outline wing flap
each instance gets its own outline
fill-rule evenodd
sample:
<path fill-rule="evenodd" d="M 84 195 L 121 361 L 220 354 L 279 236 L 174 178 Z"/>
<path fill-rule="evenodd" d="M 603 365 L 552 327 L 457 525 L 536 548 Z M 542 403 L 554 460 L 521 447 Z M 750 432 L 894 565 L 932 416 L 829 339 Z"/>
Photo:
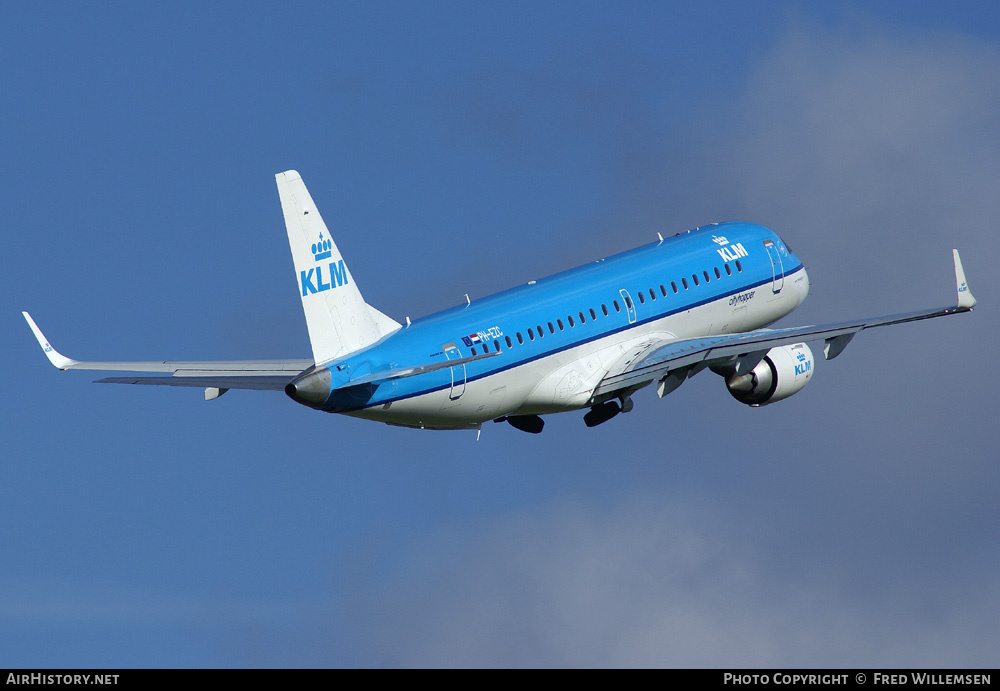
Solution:
<path fill-rule="evenodd" d="M 283 391 L 285 386 L 295 375 L 291 374 L 283 376 L 179 376 L 129 377 L 112 377 L 96 380 L 97 383 L 132 384 L 146 385 L 187 387 L 213 389 L 274 390 Z"/>
<path fill-rule="evenodd" d="M 155 372 L 171 374 L 178 377 L 230 374 L 236 376 L 250 376 L 290 374 L 296 374 L 314 365 L 311 359 L 295 360 L 253 361 L 119 361 L 111 362 L 89 361 L 74 361 L 73 365 L 59 368 L 65 370 L 119 371 L 130 372 Z"/>

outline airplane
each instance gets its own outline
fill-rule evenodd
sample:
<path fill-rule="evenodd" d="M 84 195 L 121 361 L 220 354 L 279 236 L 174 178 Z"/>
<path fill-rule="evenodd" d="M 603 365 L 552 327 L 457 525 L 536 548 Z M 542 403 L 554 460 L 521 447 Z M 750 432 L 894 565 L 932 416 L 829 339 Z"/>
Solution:
<path fill-rule="evenodd" d="M 971 311 L 977 302 L 968 287 L 958 250 L 952 250 L 958 301 L 955 306 L 795 328 L 766 329 L 800 305 L 809 293 L 809 278 L 801 260 L 777 234 L 760 224 L 730 221 L 692 229 L 595 262 L 489 296 L 401 324 L 367 303 L 299 174 L 292 169 L 275 176 L 312 350 L 312 359 L 191 362 L 105 362 L 73 360 L 54 350 L 27 311 L 22 313 L 50 362 L 60 370 L 75 369 L 159 373 L 155 376 L 115 376 L 97 382 L 205 388 L 205 400 L 213 400 L 231 389 L 282 390 L 297 403 L 322 411 L 420 429 L 477 429 L 492 419 L 529 433 L 542 432 L 545 414 L 585 410 L 584 423 L 591 428 L 633 409 L 632 394 L 653 383 L 661 398 L 706 368 L 723 378 L 729 392 L 738 402 L 758 408 L 795 395 L 811 380 L 815 358 L 807 343 L 822 340 L 824 359 L 833 360 L 861 330 Z"/>

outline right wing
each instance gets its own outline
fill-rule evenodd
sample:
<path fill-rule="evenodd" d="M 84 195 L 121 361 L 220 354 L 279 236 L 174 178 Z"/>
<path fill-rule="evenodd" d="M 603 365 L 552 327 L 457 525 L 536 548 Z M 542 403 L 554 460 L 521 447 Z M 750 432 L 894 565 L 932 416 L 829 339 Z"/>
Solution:
<path fill-rule="evenodd" d="M 64 356 L 52 347 L 27 311 L 22 313 L 43 351 L 54 366 L 64 371 L 68 369 L 164 373 L 172 376 L 138 377 L 114 377 L 97 380 L 102 383 L 121 383 L 194 387 L 210 389 L 220 389 L 283 390 L 286 384 L 297 375 L 314 364 L 313 359 L 297 359 L 253 361 L 78 361 Z"/>
<path fill-rule="evenodd" d="M 733 364 L 740 372 L 752 370 L 771 348 L 824 339 L 824 359 L 831 360 L 841 353 L 855 335 L 864 329 L 897 324 L 971 311 L 976 303 L 967 283 L 958 250 L 953 250 L 953 255 L 957 293 L 957 305 L 908 313 L 816 325 L 769 330 L 765 329 L 730 335 L 709 336 L 651 344 L 641 356 L 629 361 L 621 372 L 610 372 L 595 389 L 595 396 L 639 386 L 675 374 L 674 388 L 679 385 L 686 373 L 692 374 L 707 366 Z"/>

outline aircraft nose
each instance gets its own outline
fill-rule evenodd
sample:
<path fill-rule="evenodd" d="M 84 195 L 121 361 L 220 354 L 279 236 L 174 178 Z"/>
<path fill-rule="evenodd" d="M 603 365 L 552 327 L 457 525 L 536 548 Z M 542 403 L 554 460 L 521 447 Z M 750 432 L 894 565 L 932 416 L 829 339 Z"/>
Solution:
<path fill-rule="evenodd" d="M 326 367 L 314 367 L 301 373 L 285 386 L 285 392 L 288 396 L 297 402 L 312 408 L 320 408 L 326 401 L 330 395 L 331 379 L 331 371 Z"/>

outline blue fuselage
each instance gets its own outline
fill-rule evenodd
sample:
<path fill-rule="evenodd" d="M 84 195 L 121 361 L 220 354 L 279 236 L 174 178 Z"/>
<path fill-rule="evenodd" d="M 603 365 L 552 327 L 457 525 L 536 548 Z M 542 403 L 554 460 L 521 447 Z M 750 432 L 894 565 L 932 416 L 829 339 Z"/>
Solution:
<path fill-rule="evenodd" d="M 588 393 L 614 365 L 617 352 L 655 332 L 659 338 L 681 338 L 747 331 L 769 324 L 798 306 L 808 293 L 808 279 L 799 258 L 769 229 L 752 223 L 730 222 L 699 228 L 416 320 L 363 350 L 325 364 L 330 370 L 330 397 L 318 408 L 404 425 L 426 427 L 469 427 L 501 415 L 576 409 L 590 404 Z M 413 376 L 354 386 L 350 383 L 376 372 L 486 354 L 494 356 Z"/>

